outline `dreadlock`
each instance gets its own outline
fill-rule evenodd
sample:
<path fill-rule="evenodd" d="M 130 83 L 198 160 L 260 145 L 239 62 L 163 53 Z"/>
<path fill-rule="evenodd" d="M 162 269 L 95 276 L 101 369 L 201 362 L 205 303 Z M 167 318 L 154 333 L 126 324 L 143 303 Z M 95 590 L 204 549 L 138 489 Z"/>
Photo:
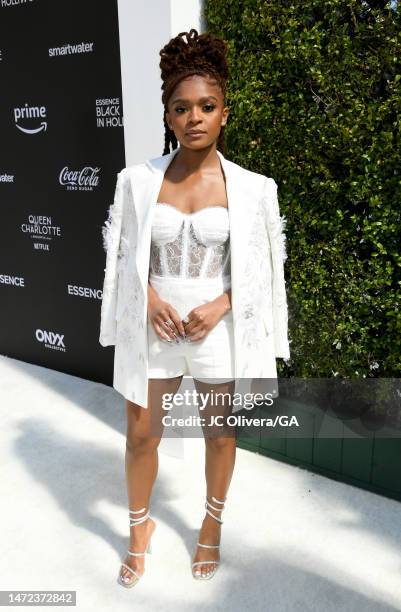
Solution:
<path fill-rule="evenodd" d="M 210 76 L 217 80 L 225 100 L 226 86 L 228 78 L 228 68 L 226 56 L 227 48 L 225 41 L 209 33 L 199 35 L 196 29 L 192 29 L 188 32 L 182 32 L 168 42 L 159 53 L 161 57 L 160 65 L 162 82 L 162 100 L 164 107 L 163 117 L 165 130 L 163 155 L 170 153 L 170 142 L 174 151 L 178 145 L 174 132 L 169 128 L 166 118 L 166 113 L 168 109 L 168 102 L 177 84 L 184 78 L 194 74 L 206 77 Z M 222 126 L 217 143 L 218 149 L 224 154 L 225 150 L 224 133 L 224 126 Z"/>

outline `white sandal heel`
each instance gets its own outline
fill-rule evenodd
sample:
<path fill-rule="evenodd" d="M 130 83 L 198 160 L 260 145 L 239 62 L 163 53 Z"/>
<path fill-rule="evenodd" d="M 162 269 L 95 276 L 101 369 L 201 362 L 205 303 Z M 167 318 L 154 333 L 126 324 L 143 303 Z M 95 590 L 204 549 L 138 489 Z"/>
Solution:
<path fill-rule="evenodd" d="M 120 572 L 116 581 L 121 585 L 127 588 L 130 588 L 135 585 L 139 581 L 143 574 L 138 574 L 135 570 L 125 563 L 121 564 Z M 151 554 L 152 550 L 151 540 L 153 536 L 153 532 L 147 546 L 145 552 L 134 552 L 127 549 L 127 554 L 131 556 L 143 556 L 147 553 Z M 148 519 L 149 515 L 149 510 L 145 515 L 140 518 L 135 518 L 129 517 L 130 521 L 130 527 L 140 524 Z M 123 567 L 130 571 L 133 575 L 132 579 L 127 576 L 123 577 L 121 571 Z M 146 506 L 140 510 L 137 511 L 129 510 L 129 514 L 138 514 L 146 510 Z"/>
<path fill-rule="evenodd" d="M 200 580 L 204 580 L 211 579 L 215 574 L 221 561 L 213 560 L 209 561 L 205 560 L 204 561 L 192 562 L 192 574 L 194 578 Z M 206 496 L 206 501 L 205 505 L 206 511 L 211 517 L 221 524 L 223 524 L 223 521 L 212 513 L 209 508 L 221 513 L 225 507 L 217 508 L 210 504 Z M 194 570 L 194 566 L 205 565 L 207 564 L 214 564 L 214 569 L 207 572 L 204 576 L 201 571 L 197 574 L 195 573 L 199 570 Z M 215 549 L 220 547 L 220 545 L 211 545 L 203 544 L 198 541 L 196 545 L 204 548 Z M 212 501 L 216 503 L 224 505 L 227 498 L 223 501 L 221 501 L 212 496 Z"/>

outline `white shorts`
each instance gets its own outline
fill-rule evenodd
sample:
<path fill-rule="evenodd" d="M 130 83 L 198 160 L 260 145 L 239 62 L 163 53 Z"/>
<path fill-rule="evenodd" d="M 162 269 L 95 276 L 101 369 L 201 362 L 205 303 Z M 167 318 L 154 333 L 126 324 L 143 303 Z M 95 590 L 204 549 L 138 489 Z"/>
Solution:
<path fill-rule="evenodd" d="M 207 382 L 213 382 L 217 378 L 223 383 L 234 379 L 234 334 L 232 309 L 221 318 L 217 324 L 202 340 L 187 342 L 180 336 L 180 343 L 170 342 L 161 339 L 155 331 L 152 325 L 148 319 L 148 378 L 171 378 L 181 375 L 189 375 L 195 379 Z M 191 310 L 214 299 L 230 288 L 230 277 L 221 278 L 203 279 L 198 278 L 182 279 L 177 277 L 167 278 L 151 274 L 148 281 L 161 298 L 170 303 L 177 311 L 181 319 L 184 319 Z"/>

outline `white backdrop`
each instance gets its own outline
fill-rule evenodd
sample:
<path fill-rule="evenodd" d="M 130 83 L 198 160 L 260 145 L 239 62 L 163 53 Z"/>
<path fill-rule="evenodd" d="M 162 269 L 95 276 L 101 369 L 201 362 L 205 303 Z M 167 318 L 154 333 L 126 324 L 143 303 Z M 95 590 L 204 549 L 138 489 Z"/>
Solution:
<path fill-rule="evenodd" d="M 161 82 L 159 65 L 160 59 L 159 51 L 170 39 L 181 32 L 196 28 L 199 33 L 206 31 L 202 14 L 202 0 L 118 0 L 122 88 L 124 115 L 124 125 L 126 164 L 128 166 L 162 154 L 164 145 L 163 105 L 161 101 Z"/>

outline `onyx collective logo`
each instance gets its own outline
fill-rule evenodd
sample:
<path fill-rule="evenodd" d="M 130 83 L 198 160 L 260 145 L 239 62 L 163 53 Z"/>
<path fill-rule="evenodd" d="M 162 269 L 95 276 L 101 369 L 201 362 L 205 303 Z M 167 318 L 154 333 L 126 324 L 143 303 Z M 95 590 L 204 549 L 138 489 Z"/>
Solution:
<path fill-rule="evenodd" d="M 59 350 L 65 352 L 66 348 L 64 342 L 64 334 L 57 333 L 52 331 L 44 330 L 40 329 L 36 329 L 35 334 L 36 340 L 42 344 L 47 348 L 54 350 Z"/>

